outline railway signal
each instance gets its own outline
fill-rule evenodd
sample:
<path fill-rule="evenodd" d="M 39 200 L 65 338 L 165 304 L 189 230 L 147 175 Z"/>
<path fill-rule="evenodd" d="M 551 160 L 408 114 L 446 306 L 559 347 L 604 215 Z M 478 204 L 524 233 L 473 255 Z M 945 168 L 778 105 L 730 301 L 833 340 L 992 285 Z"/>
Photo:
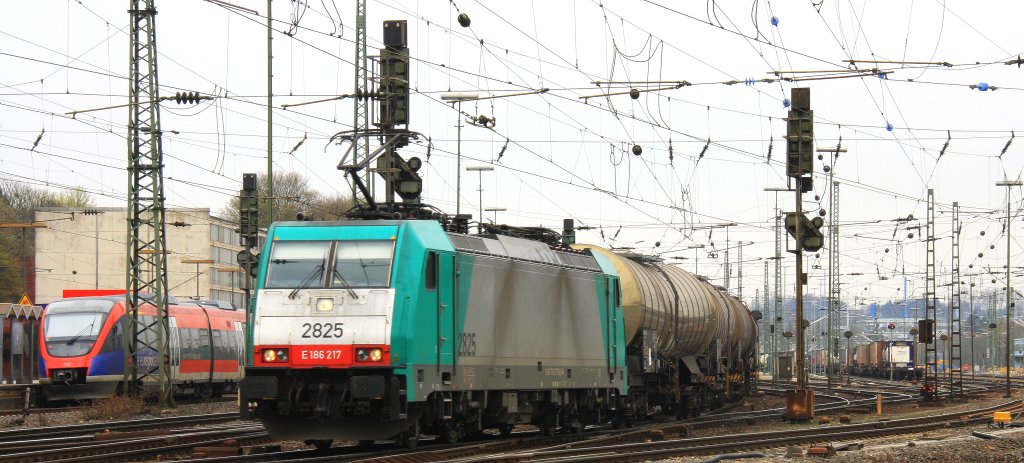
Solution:
<path fill-rule="evenodd" d="M 795 213 L 787 213 L 785 219 L 785 227 L 789 235 L 801 241 L 796 244 L 805 251 L 810 252 L 815 252 L 823 248 L 824 236 L 820 229 L 824 224 L 822 217 L 816 217 L 809 219 L 804 215 L 798 215 Z M 800 226 L 800 232 L 798 236 L 796 228 Z"/>

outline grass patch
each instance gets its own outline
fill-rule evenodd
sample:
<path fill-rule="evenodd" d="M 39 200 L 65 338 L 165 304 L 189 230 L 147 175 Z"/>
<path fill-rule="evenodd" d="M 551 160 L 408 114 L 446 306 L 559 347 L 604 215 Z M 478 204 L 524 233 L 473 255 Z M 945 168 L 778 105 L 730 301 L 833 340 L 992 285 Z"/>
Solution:
<path fill-rule="evenodd" d="M 93 402 L 90 406 L 83 408 L 81 412 L 82 418 L 89 420 L 117 420 L 130 418 L 147 412 L 147 404 L 145 398 L 141 397 L 117 396 L 105 399 L 99 399 Z"/>

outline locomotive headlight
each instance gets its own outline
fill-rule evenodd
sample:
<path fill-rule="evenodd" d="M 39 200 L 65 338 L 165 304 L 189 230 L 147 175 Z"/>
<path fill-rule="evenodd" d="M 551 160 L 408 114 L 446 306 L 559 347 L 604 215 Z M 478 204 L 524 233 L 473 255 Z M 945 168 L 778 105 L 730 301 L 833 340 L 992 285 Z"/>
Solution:
<path fill-rule="evenodd" d="M 318 298 L 317 300 L 316 311 L 319 313 L 328 313 L 334 311 L 334 298 Z"/>
<path fill-rule="evenodd" d="M 264 349 L 262 353 L 262 358 L 265 363 L 273 363 L 288 362 L 288 349 Z"/>
<path fill-rule="evenodd" d="M 382 349 L 378 348 L 358 348 L 356 351 L 356 357 L 357 361 L 364 362 L 370 361 L 375 362 L 381 361 L 383 356 Z"/>

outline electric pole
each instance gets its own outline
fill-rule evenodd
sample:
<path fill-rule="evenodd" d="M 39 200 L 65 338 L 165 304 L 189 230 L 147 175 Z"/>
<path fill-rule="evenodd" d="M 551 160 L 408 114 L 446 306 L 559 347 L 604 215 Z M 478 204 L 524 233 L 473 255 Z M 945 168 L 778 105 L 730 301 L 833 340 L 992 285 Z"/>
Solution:
<path fill-rule="evenodd" d="M 366 134 L 369 126 L 369 99 L 364 97 L 369 94 L 366 19 L 366 0 L 356 0 L 355 42 L 354 77 L 355 91 L 353 119 L 353 126 L 352 151 L 353 155 L 352 164 L 358 164 L 361 154 L 363 159 L 369 158 L 369 137 L 363 138 L 358 135 Z M 353 206 L 358 205 L 357 192 L 357 181 L 353 177 L 351 184 Z M 366 175 L 365 181 L 372 192 L 372 179 L 370 175 Z M 356 171 L 352 176 L 363 175 Z"/>
<path fill-rule="evenodd" d="M 961 285 L 959 240 L 960 236 L 959 209 L 959 202 L 953 202 L 952 215 L 952 279 L 951 283 L 952 295 L 949 306 L 948 330 L 949 346 L 949 361 L 947 366 L 949 377 L 950 397 L 964 398 L 963 387 L 961 336 Z"/>
<path fill-rule="evenodd" d="M 272 23 L 272 0 L 267 0 L 267 21 L 266 25 L 267 31 L 267 199 L 267 208 L 268 224 L 273 223 L 274 213 L 273 168 L 273 125 L 272 121 L 273 111 L 273 69 L 272 64 L 273 60 L 272 47 L 273 34 Z"/>
<path fill-rule="evenodd" d="M 935 402 L 939 400 L 938 389 L 937 354 L 936 346 L 937 302 L 935 255 L 935 225 L 934 196 L 933 189 L 928 189 L 927 196 L 926 272 L 925 305 L 925 320 L 919 321 L 919 342 L 925 344 L 925 360 L 924 383 L 922 390 L 923 399 L 927 402 Z"/>
<path fill-rule="evenodd" d="M 1004 186 L 1007 188 L 1006 195 L 1007 204 L 1006 227 L 1007 246 L 1006 253 L 1006 333 L 1005 337 L 1006 341 L 1005 353 L 1006 365 L 1006 398 L 1011 397 L 1011 385 L 1010 370 L 1012 365 L 1011 360 L 1011 351 L 1013 346 L 1012 339 L 1012 313 L 1014 308 L 1011 280 L 1010 252 L 1012 226 L 1010 204 L 1010 188 L 1016 186 L 1020 186 L 1024 183 L 1018 180 L 1006 180 L 995 183 L 998 186 Z"/>
<path fill-rule="evenodd" d="M 839 276 L 839 229 L 838 214 L 839 202 L 838 198 L 839 184 L 834 178 L 836 164 L 840 152 L 847 152 L 847 148 L 841 148 L 841 138 L 837 147 L 819 148 L 817 152 L 831 153 L 831 165 L 827 169 L 831 192 L 830 198 L 831 208 L 829 216 L 829 254 L 828 287 L 829 295 L 827 303 L 827 345 L 826 349 L 829 367 L 827 373 L 827 388 L 832 389 L 834 383 L 833 364 L 838 358 L 838 345 L 841 299 L 841 294 Z"/>
<path fill-rule="evenodd" d="M 126 304 L 128 325 L 125 330 L 126 342 L 123 383 L 125 393 L 139 395 L 144 381 L 153 380 L 159 384 L 159 402 L 161 406 L 174 406 L 173 390 L 168 353 L 168 319 L 165 214 L 162 167 L 162 146 L 155 24 L 156 9 L 153 0 L 131 0 L 129 12 L 130 16 L 129 120 L 128 125 L 129 190 L 128 194 Z M 139 310 L 145 306 L 152 306 L 155 315 L 142 315 Z"/>

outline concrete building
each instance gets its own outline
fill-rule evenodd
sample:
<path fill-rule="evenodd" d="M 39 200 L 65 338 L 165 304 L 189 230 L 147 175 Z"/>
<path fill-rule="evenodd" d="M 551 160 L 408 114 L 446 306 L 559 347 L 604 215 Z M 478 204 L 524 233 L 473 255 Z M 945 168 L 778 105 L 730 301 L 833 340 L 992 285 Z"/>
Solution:
<path fill-rule="evenodd" d="M 124 208 L 40 208 L 35 211 L 35 221 L 44 223 L 48 227 L 35 230 L 35 303 L 44 304 L 61 298 L 65 289 L 124 289 L 126 284 L 127 258 L 127 214 Z M 167 209 L 166 216 L 167 266 L 169 294 L 182 299 L 210 299 L 228 301 L 242 308 L 243 296 L 240 269 L 236 261 L 237 253 L 242 250 L 236 223 L 211 215 L 210 209 Z M 212 262 L 186 263 L 195 260 Z"/>

